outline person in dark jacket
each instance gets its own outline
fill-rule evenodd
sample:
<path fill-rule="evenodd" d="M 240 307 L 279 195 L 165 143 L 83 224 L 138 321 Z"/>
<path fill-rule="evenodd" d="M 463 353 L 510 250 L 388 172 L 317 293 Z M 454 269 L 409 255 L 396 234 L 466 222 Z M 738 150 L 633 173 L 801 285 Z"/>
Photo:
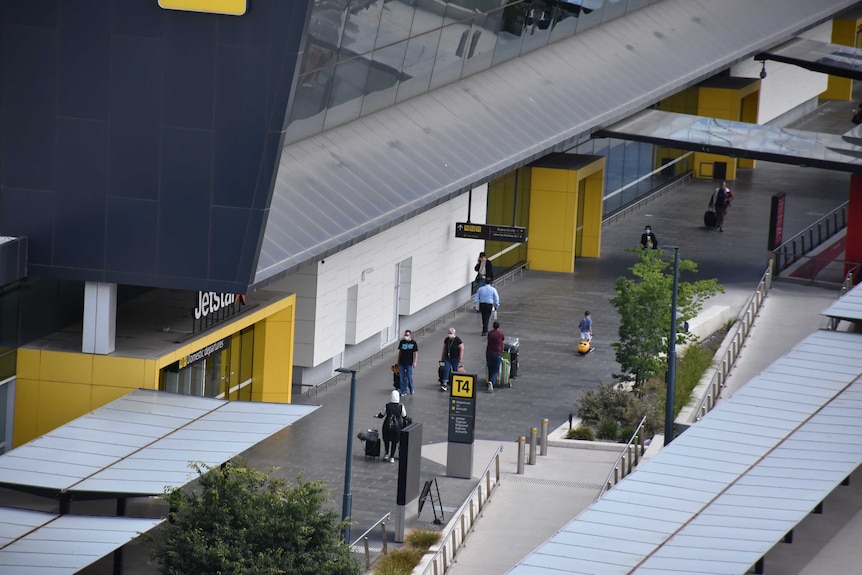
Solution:
<path fill-rule="evenodd" d="M 658 245 L 657 238 L 651 229 L 651 226 L 647 225 L 641 237 L 641 244 L 643 249 L 657 249 Z"/>
<path fill-rule="evenodd" d="M 475 279 L 473 292 L 486 283 L 491 283 L 494 278 L 493 266 L 490 260 L 488 260 L 484 251 L 479 253 L 479 255 L 476 265 L 473 267 L 477 274 Z"/>
<path fill-rule="evenodd" d="M 382 432 L 382 437 L 384 444 L 384 455 L 382 460 L 387 460 L 394 463 L 396 450 L 399 439 L 400 430 L 404 427 L 404 419 L 407 415 L 406 409 L 400 402 L 401 393 L 397 390 L 393 390 L 390 395 L 390 402 L 386 404 L 383 411 L 377 414 L 377 418 L 383 419 Z"/>

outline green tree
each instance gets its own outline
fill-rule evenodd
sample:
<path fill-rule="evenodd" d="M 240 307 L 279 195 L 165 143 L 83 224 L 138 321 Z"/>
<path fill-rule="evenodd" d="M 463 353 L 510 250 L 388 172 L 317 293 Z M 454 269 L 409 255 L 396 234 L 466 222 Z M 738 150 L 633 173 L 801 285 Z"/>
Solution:
<path fill-rule="evenodd" d="M 329 501 L 329 494 L 320 482 L 303 482 L 300 476 L 296 485 L 269 477 L 261 471 L 248 467 L 241 461 L 216 468 L 193 465 L 199 476 L 198 488 L 192 489 L 175 489 L 165 495 L 171 506 L 170 520 L 157 536 L 153 558 L 165 575 L 198 575 L 202 574 L 243 575 L 357 575 L 362 571 L 342 539 L 344 525 L 333 511 L 323 509 Z"/>
<path fill-rule="evenodd" d="M 660 250 L 634 248 L 628 251 L 638 251 L 640 258 L 630 269 L 635 279 L 620 276 L 615 283 L 616 296 L 611 301 L 620 315 L 619 341 L 612 344 L 623 373 L 614 375 L 619 380 L 633 383 L 636 388 L 664 372 L 666 362 L 664 354 L 670 329 L 673 277 L 673 260 Z M 684 323 L 697 315 L 706 299 L 725 290 L 715 279 L 688 282 L 680 280 L 678 284 L 677 307 L 677 344 L 684 343 L 696 337 L 683 329 Z M 684 271 L 689 274 L 698 272 L 694 261 L 681 259 L 679 263 L 680 277 Z"/>

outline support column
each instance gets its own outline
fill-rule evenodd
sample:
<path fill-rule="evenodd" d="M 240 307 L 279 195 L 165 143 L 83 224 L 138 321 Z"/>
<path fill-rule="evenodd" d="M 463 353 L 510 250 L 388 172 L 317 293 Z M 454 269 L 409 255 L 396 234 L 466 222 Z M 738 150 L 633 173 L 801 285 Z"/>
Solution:
<path fill-rule="evenodd" d="M 855 174 L 851 174 L 850 185 L 846 234 L 845 245 L 845 262 L 844 277 L 858 263 L 862 262 L 862 174 Z M 860 273 L 854 273 L 854 284 L 858 282 Z"/>
<path fill-rule="evenodd" d="M 94 282 L 86 282 L 84 293 L 84 307 L 82 352 L 106 355 L 115 352 L 116 318 L 116 306 L 117 284 Z"/>

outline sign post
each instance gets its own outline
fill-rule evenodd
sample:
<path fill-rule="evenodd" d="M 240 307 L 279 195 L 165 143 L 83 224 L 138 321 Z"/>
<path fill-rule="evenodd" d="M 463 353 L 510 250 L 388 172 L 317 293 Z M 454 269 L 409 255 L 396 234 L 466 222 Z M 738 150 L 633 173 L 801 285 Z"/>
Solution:
<path fill-rule="evenodd" d="M 769 230 L 768 250 L 773 251 L 783 243 L 783 223 L 785 207 L 785 192 L 780 192 L 772 195 L 771 204 Z"/>
<path fill-rule="evenodd" d="M 450 389 L 447 458 L 447 464 L 446 475 L 450 477 L 472 478 L 475 413 L 475 384 L 478 375 L 455 372 L 450 375 Z"/>

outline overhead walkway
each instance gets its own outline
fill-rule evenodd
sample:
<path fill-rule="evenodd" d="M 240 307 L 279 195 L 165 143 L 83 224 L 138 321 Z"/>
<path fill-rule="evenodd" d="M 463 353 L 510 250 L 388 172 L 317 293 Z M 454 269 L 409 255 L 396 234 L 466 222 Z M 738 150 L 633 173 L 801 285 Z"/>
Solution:
<path fill-rule="evenodd" d="M 822 42 L 800 38 L 795 38 L 757 55 L 754 59 L 766 61 L 770 60 L 795 65 L 809 70 L 862 81 L 862 50 L 854 47 Z"/>
<path fill-rule="evenodd" d="M 762 558 L 777 542 L 792 540 L 793 529 L 862 463 L 862 446 L 857 438 L 862 419 L 862 335 L 822 330 L 815 332 L 737 392 L 586 510 L 508 572 L 512 575 L 611 574 L 745 574 L 753 567 L 762 573 Z"/>
<path fill-rule="evenodd" d="M 780 163 L 821 168 L 854 173 L 862 173 L 862 132 L 858 127 L 842 135 L 773 127 L 743 122 L 655 110 L 650 109 L 639 112 L 628 118 L 598 132 L 597 136 L 623 139 L 650 143 L 675 148 L 724 155 L 739 158 L 767 160 Z"/>

